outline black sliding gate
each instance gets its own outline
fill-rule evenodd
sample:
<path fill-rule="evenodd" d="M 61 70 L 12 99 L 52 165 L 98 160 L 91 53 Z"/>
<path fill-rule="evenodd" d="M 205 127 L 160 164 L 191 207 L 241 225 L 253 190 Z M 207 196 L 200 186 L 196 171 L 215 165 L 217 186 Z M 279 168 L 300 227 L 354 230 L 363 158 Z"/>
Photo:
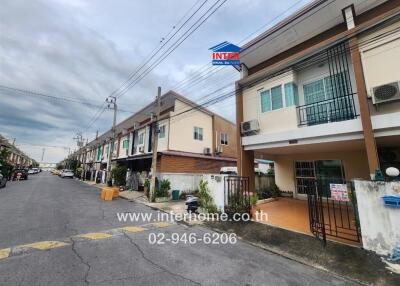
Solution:
<path fill-rule="evenodd" d="M 233 176 L 228 176 L 224 178 L 225 206 L 225 211 L 228 215 L 232 215 L 235 213 L 250 213 L 250 209 L 251 207 L 250 203 L 249 182 L 249 177 Z"/>
<path fill-rule="evenodd" d="M 313 180 L 307 187 L 307 192 L 310 228 L 312 233 L 318 238 L 326 242 L 326 237 L 332 237 L 338 240 L 346 242 L 346 241 L 359 243 L 361 240 L 360 231 L 356 198 L 354 190 L 354 186 L 352 182 L 345 184 L 347 191 L 347 200 L 346 198 L 339 200 L 331 198 L 330 195 L 323 192 L 321 187 L 317 180 Z"/>

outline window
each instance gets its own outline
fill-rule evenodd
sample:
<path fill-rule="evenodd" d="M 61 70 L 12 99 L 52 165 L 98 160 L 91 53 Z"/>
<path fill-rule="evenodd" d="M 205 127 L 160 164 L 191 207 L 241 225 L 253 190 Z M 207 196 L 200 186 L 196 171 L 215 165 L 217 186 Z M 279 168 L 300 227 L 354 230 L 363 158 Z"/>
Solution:
<path fill-rule="evenodd" d="M 128 149 L 129 147 L 129 139 L 125 139 L 124 141 L 123 139 L 123 147 L 124 149 Z"/>
<path fill-rule="evenodd" d="M 165 138 L 165 136 L 166 126 L 164 125 L 162 126 L 160 126 L 159 129 L 159 138 Z"/>
<path fill-rule="evenodd" d="M 260 95 L 261 97 L 261 110 L 263 113 L 271 110 L 271 106 L 270 91 L 268 90 L 264 90 L 266 91 L 262 91 Z"/>
<path fill-rule="evenodd" d="M 144 143 L 144 133 L 140 133 L 138 137 L 138 143 L 139 145 L 143 145 Z"/>
<path fill-rule="evenodd" d="M 198 127 L 194 127 L 194 139 L 197 140 L 202 141 L 203 139 L 203 128 Z"/>
<path fill-rule="evenodd" d="M 271 100 L 272 110 L 274 110 L 282 108 L 283 106 L 282 90 L 281 86 L 276 86 L 278 87 L 273 87 L 271 90 Z"/>
<path fill-rule="evenodd" d="M 285 97 L 285 103 L 286 107 L 299 105 L 298 90 L 297 85 L 293 82 L 289 82 L 291 83 L 287 83 L 284 85 Z"/>
<path fill-rule="evenodd" d="M 221 133 L 220 144 L 223 145 L 228 145 L 228 134 L 226 133 Z"/>
<path fill-rule="evenodd" d="M 260 93 L 261 101 L 261 111 L 262 113 L 273 110 L 279 109 L 284 107 L 283 101 L 283 97 L 282 86 L 280 85 L 275 87 L 274 87 L 269 90 L 265 90 Z"/>
<path fill-rule="evenodd" d="M 107 145 L 105 151 L 106 149 L 106 156 L 108 159 L 109 153 L 109 145 Z"/>

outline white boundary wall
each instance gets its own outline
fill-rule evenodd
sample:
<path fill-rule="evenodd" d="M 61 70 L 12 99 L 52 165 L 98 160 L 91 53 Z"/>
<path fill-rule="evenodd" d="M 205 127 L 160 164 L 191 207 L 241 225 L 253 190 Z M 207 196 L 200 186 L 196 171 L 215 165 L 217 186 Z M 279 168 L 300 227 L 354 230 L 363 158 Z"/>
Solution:
<path fill-rule="evenodd" d="M 363 245 L 365 249 L 373 251 L 381 255 L 390 255 L 396 246 L 400 246 L 400 208 L 384 206 L 383 195 L 400 195 L 400 182 L 376 182 L 355 180 L 355 188 L 357 199 Z"/>

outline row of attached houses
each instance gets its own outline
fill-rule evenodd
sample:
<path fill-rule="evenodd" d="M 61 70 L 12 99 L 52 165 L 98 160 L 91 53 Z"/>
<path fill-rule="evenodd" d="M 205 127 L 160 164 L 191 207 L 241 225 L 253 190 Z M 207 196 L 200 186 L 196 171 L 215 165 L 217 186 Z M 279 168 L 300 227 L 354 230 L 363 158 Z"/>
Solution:
<path fill-rule="evenodd" d="M 400 168 L 400 1 L 364 0 L 343 0 L 331 1 L 319 0 L 313 2 L 244 45 L 241 50 L 242 76 L 236 84 L 237 120 L 238 132 L 238 169 L 242 176 L 253 177 L 253 161 L 255 157 L 274 161 L 276 183 L 281 190 L 293 193 L 295 198 L 304 196 L 307 188 L 316 180 L 328 193 L 329 183 L 348 181 L 355 178 L 373 179 L 377 168 L 383 171 L 390 166 Z M 253 180 L 250 180 L 250 189 L 254 189 Z"/>
<path fill-rule="evenodd" d="M 202 174 L 207 173 L 219 173 L 222 167 L 231 166 L 236 166 L 236 128 L 235 124 L 181 96 L 173 91 L 170 91 L 161 96 L 160 116 L 158 123 L 157 172 L 157 177 L 170 178 L 173 187 L 183 190 L 189 190 L 197 187 Z M 107 169 L 108 156 L 112 156 L 111 160 L 112 166 L 119 165 L 125 165 L 132 171 L 146 176 L 150 172 L 152 159 L 152 129 L 151 114 L 155 114 L 156 108 L 156 102 L 152 102 L 116 126 L 116 143 L 111 147 L 112 130 L 110 130 L 84 146 L 74 154 L 84 166 L 86 173 L 86 179 L 94 179 L 94 172 Z M 104 181 L 104 174 L 101 178 L 97 177 Z"/>
<path fill-rule="evenodd" d="M 9 151 L 9 155 L 8 160 L 14 167 L 28 167 L 32 165 L 33 161 L 33 160 L 13 144 L 8 141 L 4 136 L 0 135 L 0 151 L 4 149 L 8 150 Z"/>

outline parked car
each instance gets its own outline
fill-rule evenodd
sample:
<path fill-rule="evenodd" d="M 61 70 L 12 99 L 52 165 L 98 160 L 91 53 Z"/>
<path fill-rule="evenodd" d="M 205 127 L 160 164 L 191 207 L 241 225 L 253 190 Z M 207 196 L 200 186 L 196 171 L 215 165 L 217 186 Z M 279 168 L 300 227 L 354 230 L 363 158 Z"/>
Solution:
<path fill-rule="evenodd" d="M 15 180 L 27 180 L 28 178 L 28 171 L 25 169 L 15 169 L 13 172 L 12 178 L 13 182 Z"/>
<path fill-rule="evenodd" d="M 33 169 L 29 169 L 28 172 L 28 174 L 35 174 L 35 170 Z"/>
<path fill-rule="evenodd" d="M 61 171 L 57 169 L 53 169 L 52 172 L 53 175 L 60 175 Z"/>
<path fill-rule="evenodd" d="M 74 176 L 74 174 L 72 170 L 65 169 L 60 173 L 60 177 L 63 178 L 73 178 Z"/>
<path fill-rule="evenodd" d="M 7 182 L 7 178 L 0 173 L 0 188 L 4 188 L 5 187 Z"/>

